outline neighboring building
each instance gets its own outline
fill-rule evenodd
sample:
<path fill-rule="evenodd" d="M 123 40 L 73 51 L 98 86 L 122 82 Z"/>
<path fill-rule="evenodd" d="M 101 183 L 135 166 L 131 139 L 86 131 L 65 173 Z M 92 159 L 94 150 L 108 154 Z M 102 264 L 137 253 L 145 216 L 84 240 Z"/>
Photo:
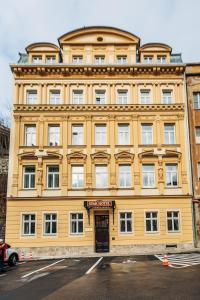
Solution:
<path fill-rule="evenodd" d="M 188 102 L 188 112 L 189 120 L 190 134 L 191 156 L 191 162 L 192 172 L 194 200 L 195 206 L 195 213 L 197 228 L 197 238 L 198 246 L 200 246 L 200 63 L 190 63 L 192 64 L 187 64 L 186 71 L 187 84 Z"/>
<path fill-rule="evenodd" d="M 172 54 L 172 49 L 167 44 L 153 43 L 140 46 L 140 39 L 131 33 L 111 27 L 88 27 L 72 31 L 58 38 L 60 47 L 49 43 L 35 43 L 26 48 L 27 54 L 22 54 L 18 63 L 11 66 L 14 77 L 14 116 L 12 125 L 6 238 L 9 243 L 26 251 L 32 250 L 34 256 L 73 255 L 91 254 L 95 252 L 128 253 L 151 251 L 164 251 L 169 248 L 186 249 L 193 247 L 192 212 L 191 208 L 192 198 L 189 162 L 189 145 L 184 75 L 185 66 L 182 62 L 180 54 Z"/>
<path fill-rule="evenodd" d="M 7 188 L 8 168 L 9 148 L 9 143 L 10 129 L 6 127 L 0 123 L 0 239 L 4 239 L 5 237 L 6 214 L 6 198 Z"/>

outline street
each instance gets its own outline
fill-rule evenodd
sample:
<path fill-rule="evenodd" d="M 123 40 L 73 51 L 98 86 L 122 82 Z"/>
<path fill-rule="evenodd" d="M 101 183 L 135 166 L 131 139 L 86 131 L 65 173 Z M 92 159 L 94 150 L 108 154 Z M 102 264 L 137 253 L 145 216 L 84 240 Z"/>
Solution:
<path fill-rule="evenodd" d="M 0 274 L 0 299 L 35 299 L 33 300 L 42 299 L 48 300 L 59 299 L 99 299 L 170 299 L 199 299 L 200 289 L 199 281 L 200 267 L 200 253 L 192 253 L 190 254 L 178 254 L 169 256 L 169 261 L 171 261 L 171 267 L 166 267 L 162 266 L 161 256 L 157 257 L 152 255 L 148 256 L 113 257 L 71 258 L 51 260 L 20 262 L 16 267 L 12 268 L 8 267 L 6 272 Z"/>

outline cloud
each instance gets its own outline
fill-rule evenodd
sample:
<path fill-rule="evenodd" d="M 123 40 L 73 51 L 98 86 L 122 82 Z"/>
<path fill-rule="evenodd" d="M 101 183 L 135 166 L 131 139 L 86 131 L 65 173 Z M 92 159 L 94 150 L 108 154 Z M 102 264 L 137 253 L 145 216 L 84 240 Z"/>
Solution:
<path fill-rule="evenodd" d="M 177 0 L 118 0 L 17 0 L 1 0 L 0 21 L 0 102 L 2 111 L 6 111 L 6 102 L 11 101 L 12 89 L 12 77 L 9 64 L 18 61 L 18 51 L 23 52 L 26 46 L 31 43 L 41 41 L 47 41 L 57 43 L 57 38 L 68 31 L 84 26 L 99 25 L 106 25 L 118 27 L 132 32 L 141 38 L 141 43 L 152 42 L 163 42 L 168 44 L 173 47 L 174 52 L 182 52 L 184 61 L 200 61 L 200 40 L 199 36 L 200 20 L 199 16 L 200 6 L 200 0 L 194 0 L 187 1 Z"/>

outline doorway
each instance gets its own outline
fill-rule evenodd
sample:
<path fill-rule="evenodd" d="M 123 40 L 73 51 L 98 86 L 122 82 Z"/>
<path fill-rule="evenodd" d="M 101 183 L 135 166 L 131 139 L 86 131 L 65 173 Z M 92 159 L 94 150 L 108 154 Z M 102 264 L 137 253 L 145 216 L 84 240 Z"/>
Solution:
<path fill-rule="evenodd" d="M 109 252 L 109 215 L 95 215 L 95 251 L 98 252 Z"/>

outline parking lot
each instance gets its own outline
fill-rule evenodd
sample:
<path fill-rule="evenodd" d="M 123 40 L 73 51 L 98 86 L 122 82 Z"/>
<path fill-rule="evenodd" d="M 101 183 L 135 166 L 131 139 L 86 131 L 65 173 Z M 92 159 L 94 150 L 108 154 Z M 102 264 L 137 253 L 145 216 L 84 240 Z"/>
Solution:
<path fill-rule="evenodd" d="M 49 299 L 99 299 L 182 299 L 199 299 L 200 291 L 199 279 L 200 269 L 200 253 L 192 253 L 190 254 L 177 254 L 168 257 L 172 267 L 162 267 L 162 256 L 145 256 L 86 258 L 78 258 L 21 262 L 14 268 L 8 267 L 6 273 L 0 273 L 0 299 Z"/>

